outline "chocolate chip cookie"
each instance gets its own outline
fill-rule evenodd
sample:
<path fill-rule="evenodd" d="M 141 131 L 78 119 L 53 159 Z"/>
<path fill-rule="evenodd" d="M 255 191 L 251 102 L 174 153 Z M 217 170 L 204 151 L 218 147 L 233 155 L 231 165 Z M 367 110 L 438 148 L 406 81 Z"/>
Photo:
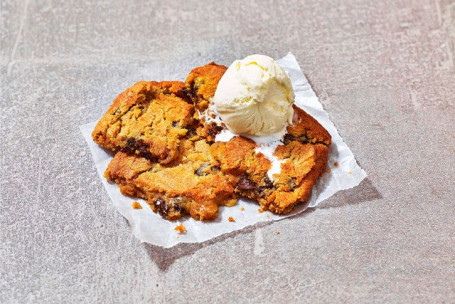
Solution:
<path fill-rule="evenodd" d="M 211 220 L 216 218 L 219 205 L 234 206 L 240 196 L 256 200 L 263 210 L 269 210 L 278 214 L 288 213 L 298 204 L 306 201 L 319 177 L 325 170 L 331 138 L 328 132 L 313 118 L 300 108 L 294 106 L 294 116 L 280 145 L 275 149 L 274 156 L 281 161 L 280 171 L 269 178 L 268 173 L 273 163 L 261 153 L 256 153 L 257 143 L 247 138 L 237 135 L 227 142 L 215 142 L 215 137 L 226 126 L 208 120 L 204 114 L 210 104 L 218 83 L 227 68 L 223 66 L 212 63 L 192 70 L 185 82 L 140 82 L 118 96 L 104 117 L 100 121 L 92 134 L 95 141 L 104 147 L 118 151 L 105 172 L 106 179 L 118 183 L 122 194 L 145 199 L 154 211 L 171 221 L 187 214 L 198 220 Z"/>

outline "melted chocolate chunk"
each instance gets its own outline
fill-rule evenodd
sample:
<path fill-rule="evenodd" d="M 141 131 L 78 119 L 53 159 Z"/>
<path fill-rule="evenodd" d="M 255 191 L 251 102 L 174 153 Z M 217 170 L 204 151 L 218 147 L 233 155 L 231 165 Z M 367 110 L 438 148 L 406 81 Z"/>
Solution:
<path fill-rule="evenodd" d="M 175 212 L 177 212 L 182 213 L 182 212 L 184 209 L 178 204 L 174 204 L 173 207 Z"/>
<path fill-rule="evenodd" d="M 192 137 L 197 135 L 197 132 L 195 128 L 194 127 L 191 127 L 187 128 L 187 134 L 186 132 L 187 137 Z"/>
<path fill-rule="evenodd" d="M 286 134 L 283 140 L 284 144 L 289 144 L 289 142 L 293 141 L 297 141 L 303 144 L 309 143 L 310 142 L 307 136 L 306 135 L 302 135 L 298 137 L 294 137 L 294 136 L 290 134 Z"/>
<path fill-rule="evenodd" d="M 260 188 L 269 189 L 273 187 L 273 182 L 266 176 L 264 180 L 265 185 L 260 187 Z"/>
<path fill-rule="evenodd" d="M 159 213 L 164 216 L 167 216 L 169 212 L 169 205 L 164 201 L 160 199 L 158 199 L 153 202 L 153 203 L 158 212 Z"/>
<path fill-rule="evenodd" d="M 285 134 L 283 141 L 286 145 L 287 144 L 291 141 L 295 140 L 295 137 L 288 133 L 289 134 Z"/>
<path fill-rule="evenodd" d="M 139 155 L 146 158 L 151 160 L 155 160 L 156 158 L 150 153 L 149 148 L 150 148 L 148 144 L 146 143 L 141 139 L 137 140 L 133 138 L 129 138 L 127 141 L 126 145 L 121 150 L 127 153 Z M 167 157 L 168 153 L 162 156 L 164 157 L 162 158 Z"/>
<path fill-rule="evenodd" d="M 273 182 L 267 177 L 265 177 L 264 180 L 264 185 L 258 187 L 253 190 L 255 194 L 262 198 L 265 197 L 265 190 L 273 188 Z"/>
<path fill-rule="evenodd" d="M 149 153 L 149 146 L 141 139 L 140 139 L 136 141 L 136 148 L 141 155 L 143 155 Z"/>
<path fill-rule="evenodd" d="M 185 87 L 175 95 L 181 98 L 186 102 L 190 104 L 192 104 L 196 103 L 197 100 L 197 96 L 193 89 L 189 89 Z"/>
<path fill-rule="evenodd" d="M 134 138 L 129 138 L 127 141 L 127 143 L 125 147 L 124 148 L 126 152 L 133 153 L 135 149 L 135 145 L 136 141 Z"/>
<path fill-rule="evenodd" d="M 207 131 L 207 135 L 210 136 L 215 136 L 220 132 L 221 132 L 223 128 L 222 127 L 215 124 L 215 123 L 211 123 L 213 124 L 210 124 Z"/>
<path fill-rule="evenodd" d="M 141 90 L 138 95 L 138 103 L 140 103 L 152 100 L 153 98 L 154 100 L 156 96 L 155 92 L 147 90 L 143 89 L 145 90 Z"/>

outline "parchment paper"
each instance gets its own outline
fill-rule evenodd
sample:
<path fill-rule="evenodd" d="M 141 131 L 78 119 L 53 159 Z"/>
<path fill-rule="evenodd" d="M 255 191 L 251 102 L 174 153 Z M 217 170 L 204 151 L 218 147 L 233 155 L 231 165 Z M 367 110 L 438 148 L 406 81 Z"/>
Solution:
<path fill-rule="evenodd" d="M 141 241 L 168 248 L 180 243 L 191 243 L 202 242 L 232 231 L 239 230 L 247 226 L 266 221 L 276 221 L 302 212 L 309 207 L 314 207 L 337 192 L 357 186 L 366 176 L 364 170 L 359 167 L 350 149 L 343 141 L 334 125 L 325 111 L 300 68 L 294 56 L 290 53 L 277 61 L 287 72 L 291 79 L 295 93 L 295 103 L 316 119 L 325 127 L 332 137 L 332 143 L 329 154 L 328 163 L 329 172 L 323 174 L 313 189 L 311 197 L 307 203 L 299 206 L 289 214 L 280 216 L 267 211 L 260 213 L 258 204 L 241 198 L 235 207 L 220 207 L 218 218 L 214 221 L 208 222 L 196 221 L 189 216 L 176 221 L 169 221 L 154 213 L 145 201 L 126 197 L 121 194 L 116 184 L 110 183 L 102 176 L 112 158 L 111 154 L 98 146 L 91 138 L 91 133 L 97 122 L 93 122 L 79 127 L 88 144 L 98 171 L 100 178 L 115 206 L 118 210 L 129 222 L 136 237 Z M 173 229 L 182 222 L 188 231 L 184 234 L 180 234 Z M 143 209 L 132 209 L 132 201 L 139 201 Z M 234 218 L 235 222 L 227 221 L 230 216 Z M 339 166 L 334 166 L 336 161 Z"/>

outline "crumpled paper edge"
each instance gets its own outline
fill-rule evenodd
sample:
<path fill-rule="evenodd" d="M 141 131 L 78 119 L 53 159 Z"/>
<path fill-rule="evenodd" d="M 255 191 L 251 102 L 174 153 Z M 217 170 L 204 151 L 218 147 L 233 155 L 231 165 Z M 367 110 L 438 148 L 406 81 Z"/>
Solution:
<path fill-rule="evenodd" d="M 133 199 L 122 195 L 116 184 L 109 183 L 103 176 L 104 172 L 113 156 L 111 152 L 100 147 L 91 139 L 91 133 L 97 122 L 92 122 L 79 127 L 88 145 L 94 160 L 100 178 L 108 194 L 117 210 L 127 219 L 131 226 L 133 233 L 140 241 L 167 248 L 172 247 L 180 243 L 199 243 L 262 222 L 280 220 L 300 213 L 309 207 L 314 207 L 337 192 L 357 186 L 367 175 L 363 169 L 358 165 L 352 152 L 342 139 L 333 123 L 309 84 L 293 54 L 290 53 L 277 61 L 286 71 L 290 76 L 296 96 L 295 103 L 320 122 L 332 136 L 332 143 L 329 152 L 327 172 L 322 175 L 314 187 L 310 198 L 306 204 L 299 205 L 290 213 L 286 215 L 276 215 L 270 212 L 258 212 L 259 204 L 241 198 L 235 207 L 221 207 L 217 219 L 210 222 L 196 221 L 189 216 L 176 221 L 169 221 L 154 213 L 146 202 L 140 199 Z M 186 234 L 180 234 L 173 229 L 181 223 L 187 228 Z M 133 209 L 131 205 L 135 201 L 140 202 L 142 209 Z M 234 218 L 236 222 L 229 222 L 228 217 Z"/>

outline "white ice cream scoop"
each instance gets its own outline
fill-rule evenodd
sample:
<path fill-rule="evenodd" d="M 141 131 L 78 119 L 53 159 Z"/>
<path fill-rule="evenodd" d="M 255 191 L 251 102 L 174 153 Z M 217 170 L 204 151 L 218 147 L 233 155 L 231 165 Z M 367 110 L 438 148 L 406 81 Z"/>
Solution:
<path fill-rule="evenodd" d="M 241 60 L 237 60 L 232 63 L 223 76 L 220 81 L 213 99 L 217 111 L 222 119 L 230 130 L 235 133 L 256 136 L 264 136 L 281 131 L 285 128 L 287 124 L 292 122 L 293 113 L 294 93 L 290 79 L 286 72 L 270 57 L 262 55 L 252 55 Z"/>

